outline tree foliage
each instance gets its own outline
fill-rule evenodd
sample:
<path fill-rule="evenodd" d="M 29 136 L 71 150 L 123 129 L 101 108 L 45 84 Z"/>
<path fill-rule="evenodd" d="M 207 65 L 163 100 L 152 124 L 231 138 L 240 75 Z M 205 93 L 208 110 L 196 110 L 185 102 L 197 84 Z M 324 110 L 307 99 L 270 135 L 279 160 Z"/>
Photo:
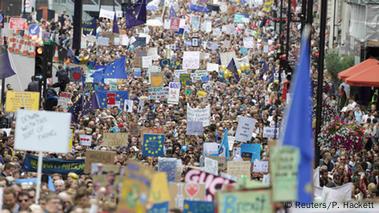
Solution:
<path fill-rule="evenodd" d="M 335 50 L 331 50 L 326 54 L 325 61 L 326 68 L 331 75 L 332 79 L 336 82 L 338 81 L 338 76 L 337 78 L 338 73 L 354 65 L 354 60 L 353 56 L 349 55 L 339 55 L 337 51 Z"/>

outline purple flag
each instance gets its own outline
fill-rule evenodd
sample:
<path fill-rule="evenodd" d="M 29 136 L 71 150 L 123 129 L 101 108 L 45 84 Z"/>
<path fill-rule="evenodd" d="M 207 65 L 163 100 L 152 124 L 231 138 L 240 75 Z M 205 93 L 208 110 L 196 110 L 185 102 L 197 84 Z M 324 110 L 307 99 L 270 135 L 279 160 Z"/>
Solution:
<path fill-rule="evenodd" d="M 146 0 L 138 0 L 135 4 L 129 5 L 125 3 L 126 4 L 122 4 L 122 5 L 124 16 L 126 19 L 126 28 L 131 28 L 135 26 L 141 25 L 146 23 Z"/>
<path fill-rule="evenodd" d="M 12 68 L 10 64 L 10 62 L 7 50 L 0 52 L 0 79 L 4 79 L 12 76 L 16 74 Z"/>
<path fill-rule="evenodd" d="M 119 33 L 119 29 L 117 20 L 117 16 L 115 14 L 113 24 L 113 31 L 112 29 L 113 33 Z"/>

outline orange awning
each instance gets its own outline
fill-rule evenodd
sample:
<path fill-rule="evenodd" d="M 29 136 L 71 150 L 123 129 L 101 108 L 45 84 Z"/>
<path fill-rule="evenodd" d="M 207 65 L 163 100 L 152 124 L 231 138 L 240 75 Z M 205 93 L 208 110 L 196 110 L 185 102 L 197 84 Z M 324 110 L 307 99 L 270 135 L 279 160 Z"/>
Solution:
<path fill-rule="evenodd" d="M 376 65 L 374 65 L 356 74 L 351 76 L 346 79 L 345 80 L 346 83 L 352 86 L 372 87 L 379 87 L 379 63 Z"/>
<path fill-rule="evenodd" d="M 373 59 L 368 59 L 358 64 L 343 71 L 339 73 L 338 74 L 338 78 L 342 79 L 343 80 L 361 72 L 362 72 L 366 69 L 371 67 L 372 66 L 379 65 L 379 60 Z"/>

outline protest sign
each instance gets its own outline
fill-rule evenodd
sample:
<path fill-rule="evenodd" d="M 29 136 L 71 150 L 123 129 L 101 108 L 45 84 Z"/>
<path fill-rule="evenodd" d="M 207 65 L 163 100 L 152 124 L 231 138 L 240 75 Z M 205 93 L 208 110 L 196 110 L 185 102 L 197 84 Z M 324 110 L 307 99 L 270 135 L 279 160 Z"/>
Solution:
<path fill-rule="evenodd" d="M 218 173 L 218 161 L 216 160 L 214 160 L 210 158 L 205 157 L 204 160 L 204 170 L 209 173 L 217 175 Z"/>
<path fill-rule="evenodd" d="M 207 71 L 212 72 L 210 71 L 214 71 L 218 72 L 219 70 L 219 65 L 215 63 L 207 63 Z"/>
<path fill-rule="evenodd" d="M 188 103 L 187 106 L 187 121 L 199 121 L 203 123 L 203 127 L 209 126 L 210 124 L 210 118 L 211 114 L 210 105 L 206 105 L 208 106 L 204 108 L 192 108 Z"/>
<path fill-rule="evenodd" d="M 153 58 L 152 56 L 142 56 L 142 68 L 148 68 L 152 66 L 152 62 Z"/>
<path fill-rule="evenodd" d="M 181 86 L 179 82 L 170 82 L 169 85 L 169 91 L 167 99 L 167 103 L 170 104 L 178 104 L 179 102 L 180 94 L 180 90 Z"/>
<path fill-rule="evenodd" d="M 191 76 L 192 82 L 203 81 L 201 80 L 205 77 L 203 76 L 208 77 L 209 74 L 207 70 L 197 70 L 193 73 L 191 73 Z"/>
<path fill-rule="evenodd" d="M 219 144 L 214 142 L 210 143 L 211 142 L 207 142 L 203 144 L 203 152 L 204 156 L 208 157 L 211 156 L 218 156 L 219 148 Z"/>
<path fill-rule="evenodd" d="M 252 133 L 255 128 L 256 120 L 252 118 L 243 116 L 240 116 L 238 120 L 238 124 L 235 137 L 236 141 L 243 142 L 251 141 L 250 140 L 252 136 Z"/>
<path fill-rule="evenodd" d="M 233 58 L 236 59 L 237 57 L 235 52 L 233 51 L 229 52 L 220 53 L 220 58 L 222 66 L 223 65 L 228 66 L 230 62 Z"/>
<path fill-rule="evenodd" d="M 114 19 L 115 13 L 114 11 L 103 9 L 101 7 L 99 15 L 100 18 L 106 18 L 112 20 Z"/>
<path fill-rule="evenodd" d="M 275 128 L 273 127 L 264 127 L 263 130 L 263 136 L 264 138 L 277 139 L 278 139 L 279 135 L 279 128 L 276 128 L 276 138 L 275 137 Z"/>
<path fill-rule="evenodd" d="M 198 121 L 191 121 L 187 122 L 186 136 L 187 135 L 193 135 L 198 136 L 203 134 L 204 130 L 202 122 Z"/>
<path fill-rule="evenodd" d="M 251 191 L 248 191 L 222 192 L 218 193 L 217 199 L 218 207 L 218 212 L 233 212 L 254 213 L 258 213 L 256 212 L 265 213 L 273 213 L 272 199 L 272 195 L 269 189 L 255 189 Z"/>
<path fill-rule="evenodd" d="M 177 31 L 179 28 L 180 22 L 180 18 L 173 17 L 175 18 L 171 18 L 170 21 L 170 30 Z"/>
<path fill-rule="evenodd" d="M 159 87 L 153 88 L 155 87 L 149 87 L 148 90 L 149 100 L 163 100 L 167 99 L 169 88 L 165 87 Z"/>
<path fill-rule="evenodd" d="M 238 179 L 242 176 L 246 176 L 250 180 L 251 173 L 250 170 L 251 166 L 251 162 L 249 161 L 228 161 L 227 164 L 227 173 L 237 178 Z"/>
<path fill-rule="evenodd" d="M 158 160 L 158 171 L 163 172 L 164 172 L 167 174 L 167 178 L 169 182 L 171 182 L 175 181 L 176 177 L 177 159 L 175 158 L 169 158 L 159 157 Z"/>
<path fill-rule="evenodd" d="M 185 176 L 185 182 L 188 183 L 206 184 L 205 189 L 206 187 L 206 201 L 210 201 L 214 200 L 216 193 L 216 191 L 222 189 L 223 186 L 234 182 L 234 181 L 224 178 L 223 177 L 214 175 L 207 172 L 196 169 L 190 168 L 186 171 Z"/>
<path fill-rule="evenodd" d="M 71 93 L 67 92 L 61 92 L 59 95 L 58 101 L 58 105 L 62 106 L 63 108 L 68 109 L 69 104 L 71 101 Z"/>
<path fill-rule="evenodd" d="M 175 196 L 171 196 L 170 204 L 170 208 L 176 208 L 183 209 L 183 200 L 185 199 L 189 200 L 204 201 L 205 199 L 205 184 L 189 183 L 169 183 L 169 190 L 171 195 L 177 195 Z"/>
<path fill-rule="evenodd" d="M 128 133 L 104 133 L 103 136 L 103 141 L 104 141 L 102 145 L 105 146 L 113 147 L 118 146 L 127 146 L 128 144 Z"/>
<path fill-rule="evenodd" d="M 272 183 L 273 197 L 273 201 L 293 201 L 297 200 L 297 183 L 298 165 L 300 158 L 300 156 L 298 148 L 287 146 L 282 146 L 280 147 L 273 147 L 270 151 L 270 166 Z"/>
<path fill-rule="evenodd" d="M 183 205 L 184 207 L 183 209 L 183 213 L 214 213 L 215 211 L 213 202 L 205 201 L 204 201 L 185 200 Z"/>
<path fill-rule="evenodd" d="M 190 85 L 192 81 L 191 82 L 191 77 L 189 73 L 181 73 L 180 76 L 180 82 L 183 86 L 188 85 Z"/>
<path fill-rule="evenodd" d="M 147 156 L 155 156 L 153 157 L 163 156 L 164 154 L 164 145 L 165 137 L 164 135 L 156 134 L 144 134 L 143 137 L 144 141 L 143 142 L 142 150 L 142 154 L 144 157 Z"/>
<path fill-rule="evenodd" d="M 90 173 L 91 169 L 91 165 L 94 163 L 113 164 L 114 162 L 115 157 L 117 153 L 112 151 L 103 151 L 91 150 L 87 150 L 85 154 L 85 173 Z"/>
<path fill-rule="evenodd" d="M 40 96 L 39 92 L 24 92 L 8 91 L 6 95 L 5 111 L 8 112 L 15 112 L 20 109 L 33 110 L 39 110 L 39 96 Z"/>
<path fill-rule="evenodd" d="M 253 172 L 260 173 L 268 173 L 269 162 L 267 161 L 259 160 L 255 160 L 253 163 Z"/>
<path fill-rule="evenodd" d="M 151 87 L 156 87 L 154 88 L 161 87 L 162 87 L 164 83 L 163 77 L 163 73 L 159 72 L 150 72 Z"/>
<path fill-rule="evenodd" d="M 176 70 L 174 71 L 175 81 L 178 81 L 181 82 L 179 81 L 180 79 L 181 74 L 188 74 L 188 71 L 186 70 Z"/>
<path fill-rule="evenodd" d="M 246 159 L 250 159 L 252 163 L 255 159 L 260 160 L 261 145 L 259 144 L 241 144 L 241 154 L 242 158 Z"/>
<path fill-rule="evenodd" d="M 169 202 L 162 202 L 160 203 L 154 203 L 152 207 L 146 211 L 148 212 L 146 213 L 164 213 L 169 212 Z"/>
<path fill-rule="evenodd" d="M 42 111 L 38 111 L 18 110 L 16 118 L 15 141 L 14 148 L 18 150 L 31 151 L 43 152 L 47 152 L 68 153 L 68 145 L 70 134 L 70 130 L 71 114 L 69 113 L 54 112 Z"/>
<path fill-rule="evenodd" d="M 204 20 L 206 21 L 202 22 L 201 30 L 207 33 L 213 32 L 212 31 L 212 21 L 210 20 Z"/>
<path fill-rule="evenodd" d="M 73 172 L 77 174 L 82 174 L 85 166 L 85 162 L 83 159 L 75 160 L 64 160 L 56 158 L 43 158 L 42 169 L 42 173 L 47 174 L 52 174 L 56 173 L 63 174 L 67 174 L 71 172 Z M 32 156 L 34 155 L 27 154 L 24 159 L 22 167 L 23 167 L 23 170 L 33 172 L 37 172 L 38 158 L 37 156 Z"/>
<path fill-rule="evenodd" d="M 110 42 L 110 39 L 106 37 L 99 36 L 96 41 L 96 44 L 99 46 L 109 46 Z"/>
<path fill-rule="evenodd" d="M 200 65 L 200 52 L 198 51 L 184 51 L 183 55 L 183 59 L 182 66 L 184 70 L 193 69 L 199 69 Z"/>
<path fill-rule="evenodd" d="M 244 37 L 243 39 L 243 43 L 244 47 L 249 49 L 254 48 L 254 38 L 252 37 Z"/>
<path fill-rule="evenodd" d="M 121 167 L 117 165 L 111 164 L 93 163 L 92 162 L 91 169 L 91 175 L 101 175 L 110 173 L 114 173 L 119 175 Z"/>
<path fill-rule="evenodd" d="M 217 161 L 218 163 L 218 167 L 221 171 L 222 170 L 226 169 L 226 160 L 225 156 L 209 156 L 209 158 L 210 158 Z"/>
<path fill-rule="evenodd" d="M 134 161 L 128 161 L 127 164 L 124 178 L 123 179 L 120 200 L 117 209 L 116 213 L 133 212 L 146 212 L 146 208 L 148 201 L 148 196 L 150 192 L 151 181 L 152 179 L 152 174 L 154 174 L 154 171 L 138 162 Z"/>
<path fill-rule="evenodd" d="M 92 135 L 80 134 L 79 137 L 79 144 L 82 146 L 91 146 L 92 144 Z"/>
<path fill-rule="evenodd" d="M 235 137 L 233 136 L 228 136 L 228 139 L 229 151 L 232 151 L 233 149 L 233 148 L 235 141 Z"/>
<path fill-rule="evenodd" d="M 151 187 L 149 195 L 149 202 L 152 203 L 158 203 L 168 201 L 170 201 L 170 195 L 168 187 L 167 176 L 165 172 L 155 172 L 152 177 L 151 183 Z"/>

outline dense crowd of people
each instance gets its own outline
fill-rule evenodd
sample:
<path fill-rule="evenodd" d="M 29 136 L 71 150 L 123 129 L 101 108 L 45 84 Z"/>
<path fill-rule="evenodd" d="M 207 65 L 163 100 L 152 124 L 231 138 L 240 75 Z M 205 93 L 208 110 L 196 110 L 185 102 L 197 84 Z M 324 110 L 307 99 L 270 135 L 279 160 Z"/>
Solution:
<path fill-rule="evenodd" d="M 232 137 L 236 132 L 239 116 L 248 116 L 258 120 L 250 143 L 261 143 L 261 157 L 265 160 L 269 159 L 268 139 L 263 137 L 263 127 L 280 127 L 287 102 L 290 97 L 287 93 L 292 74 L 283 68 L 280 52 L 280 39 L 274 26 L 280 24 L 273 22 L 271 12 L 262 12 L 262 7 L 241 7 L 226 1 L 227 10 L 208 13 L 190 11 L 186 1 L 180 1 L 174 5 L 176 16 L 186 19 L 186 27 L 183 34 L 158 26 L 142 25 L 126 30 L 124 17 L 117 19 L 119 34 L 127 35 L 129 39 L 142 33 L 149 35 L 146 48 L 127 45 L 100 46 L 91 44 L 80 50 L 77 58 L 83 65 L 81 71 L 84 76 L 90 77 L 92 68 L 108 64 L 125 55 L 128 78 L 117 82 L 117 89 L 128 91 L 130 100 L 133 100 L 133 109 L 128 112 L 116 106 L 108 109 L 81 109 L 76 120 L 70 125 L 74 131 L 73 150 L 67 154 L 48 154 L 44 156 L 71 160 L 84 158 L 86 150 L 116 151 L 117 155 L 114 160 L 114 165 L 125 166 L 128 160 L 134 159 L 155 168 L 159 158 L 141 156 L 142 139 L 139 130 L 146 128 L 161 128 L 166 136 L 165 145 L 165 156 L 181 159 L 184 167 L 192 166 L 199 167 L 203 164 L 203 142 L 221 142 L 225 127 Z M 348 85 L 334 86 L 330 78 L 326 78 L 324 89 L 324 121 L 325 127 L 337 120 L 344 125 L 353 124 L 359 126 L 363 133 L 361 150 L 349 149 L 342 145 L 334 146 L 326 142 L 321 144 L 321 157 L 319 171 L 320 186 L 337 187 L 349 182 L 353 183 L 355 187 L 352 196 L 356 200 L 376 198 L 379 193 L 378 187 L 379 181 L 379 134 L 378 111 L 374 102 L 369 107 L 360 105 L 350 98 Z M 3 189 L 3 212 L 87 212 L 96 207 L 103 212 L 114 212 L 117 206 L 117 199 L 106 189 L 96 190 L 92 176 L 72 173 L 66 175 L 56 174 L 50 175 L 53 187 L 43 180 L 41 198 L 38 205 L 33 204 L 36 192 L 35 185 L 26 183 L 17 183 L 17 179 L 26 179 L 36 177 L 36 173 L 22 171 L 22 165 L 25 153 L 13 149 L 15 121 L 13 116 L 2 112 L 2 116 L 8 119 L 9 132 L 2 131 L 1 155 L 0 162 L 3 165 L 0 180 Z M 165 85 L 179 80 L 174 71 L 182 68 L 183 51 L 202 51 L 200 68 L 205 70 L 208 63 L 220 64 L 220 53 L 235 52 L 235 59 L 247 58 L 246 63 L 241 63 L 238 70 L 238 80 L 225 69 L 227 65 L 220 65 L 220 72 L 214 71 L 209 73 L 208 83 L 198 81 L 188 85 L 182 85 L 178 104 L 168 104 L 164 99 L 156 100 L 149 100 L 148 70 L 144 68 L 140 77 L 136 77 L 133 73 L 139 50 L 157 47 L 158 56 L 152 63 L 159 66 L 160 59 L 170 59 L 170 64 L 161 66 Z M 110 89 L 109 83 L 85 83 L 74 81 L 68 82 L 66 78 L 51 86 L 57 87 L 57 93 L 66 92 L 72 94 L 68 109 L 60 105 L 55 106 L 53 110 L 67 113 L 83 99 L 89 102 L 95 88 Z M 57 21 L 40 20 L 41 30 L 51 32 L 50 39 L 68 50 L 72 43 L 73 26 L 71 18 L 63 13 Z M 204 128 L 204 134 L 197 136 L 186 135 L 187 122 L 186 106 L 202 108 L 211 105 L 210 125 Z M 233 23 L 233 16 L 236 12 L 250 14 L 248 22 L 233 25 L 233 32 L 221 32 L 217 34 L 191 28 L 191 15 L 200 16 L 200 24 L 210 20 L 214 29 Z M 102 146 L 104 132 L 129 132 L 128 145 L 115 148 Z M 296 60 L 299 51 L 300 34 L 298 26 L 294 24 L 291 27 L 291 47 L 288 58 Z M 96 36 L 100 36 L 104 32 L 112 32 L 114 21 L 100 17 L 97 21 Z M 80 134 L 92 135 L 92 145 L 88 147 L 79 145 Z M 246 36 L 254 37 L 255 46 L 249 49 L 244 47 L 243 40 Z M 65 60 L 59 70 L 69 70 L 74 60 Z M 194 37 L 200 38 L 201 46 L 188 45 L 187 41 Z M 315 27 L 312 43 L 313 51 L 317 52 L 317 27 Z M 148 19 L 163 14 L 162 9 L 148 13 Z M 262 181 L 263 174 L 252 174 L 252 179 Z M 313 80 L 316 84 L 315 66 L 312 66 Z M 166 11 L 163 18 L 168 19 L 170 15 Z M 233 147 L 241 145 L 236 142 Z"/>

